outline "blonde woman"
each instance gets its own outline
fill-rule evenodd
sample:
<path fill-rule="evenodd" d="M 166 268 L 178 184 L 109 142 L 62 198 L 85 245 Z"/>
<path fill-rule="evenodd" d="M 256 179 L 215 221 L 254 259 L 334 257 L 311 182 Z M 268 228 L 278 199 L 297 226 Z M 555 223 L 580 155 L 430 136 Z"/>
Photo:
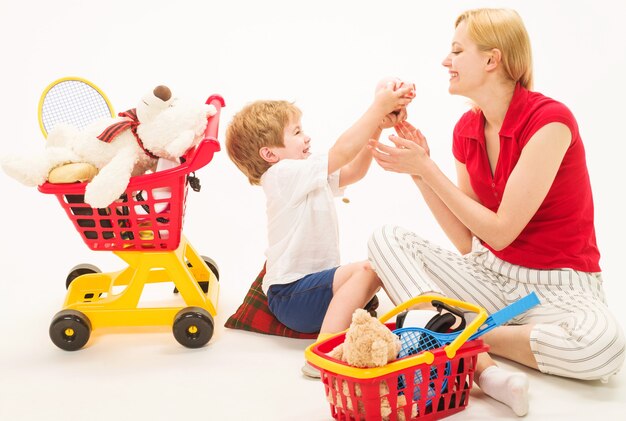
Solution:
<path fill-rule="evenodd" d="M 421 132 L 406 122 L 396 125 L 397 136 L 389 136 L 396 147 L 370 141 L 374 158 L 383 169 L 410 174 L 436 219 L 459 253 L 447 251 L 400 227 L 386 226 L 375 232 L 369 242 L 369 258 L 393 302 L 400 302 L 423 293 L 437 293 L 476 303 L 493 313 L 534 290 L 542 303 L 510 323 L 483 336 L 493 353 L 549 374 L 585 380 L 599 379 L 606 381 L 621 368 L 624 358 L 625 341 L 623 331 L 606 306 L 594 226 L 594 207 L 583 145 L 575 118 L 565 105 L 533 91 L 532 59 L 529 38 L 520 16 L 514 10 L 480 9 L 465 12 L 458 17 L 450 52 L 442 63 L 450 74 L 449 93 L 469 98 L 475 106 L 463 115 L 454 128 L 452 149 L 456 161 L 457 183 L 450 181 L 430 157 L 427 141 Z M 521 417 L 528 412 L 528 382 L 524 373 L 510 373 L 497 367 L 488 354 L 482 354 L 477 367 L 477 384 L 487 394 L 511 407 Z"/>

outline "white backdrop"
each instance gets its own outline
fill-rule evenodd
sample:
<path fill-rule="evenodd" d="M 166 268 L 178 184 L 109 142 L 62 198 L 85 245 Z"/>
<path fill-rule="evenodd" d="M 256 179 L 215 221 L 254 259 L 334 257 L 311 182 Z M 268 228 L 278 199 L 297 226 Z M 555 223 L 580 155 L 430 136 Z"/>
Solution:
<path fill-rule="evenodd" d="M 168 84 L 177 96 L 203 101 L 212 93 L 222 94 L 228 106 L 222 112 L 220 139 L 229 120 L 244 104 L 257 99 L 288 99 L 302 108 L 304 129 L 312 136 L 314 152 L 326 149 L 369 106 L 377 80 L 392 75 L 416 82 L 418 96 L 409 109 L 409 120 L 426 134 L 435 161 L 454 178 L 451 138 L 453 125 L 468 106 L 465 99 L 447 94 L 448 73 L 440 64 L 449 50 L 455 17 L 465 9 L 484 6 L 511 7 L 519 11 L 531 36 L 535 65 L 535 89 L 568 105 L 577 118 L 586 148 L 596 207 L 596 227 L 609 303 L 623 323 L 626 319 L 624 300 L 623 242 L 626 235 L 623 213 L 623 157 L 626 153 L 623 131 L 626 63 L 625 3 L 621 1 L 405 1 L 240 1 L 124 1 L 90 2 L 59 0 L 52 2 L 0 0 L 3 94 L 0 103 L 3 151 L 30 152 L 44 147 L 37 121 L 37 104 L 42 90 L 56 78 L 73 74 L 92 80 L 104 90 L 118 112 L 133 107 L 139 98 L 158 84 Z M 58 352 L 47 338 L 48 322 L 62 304 L 66 271 L 77 263 L 91 262 L 106 270 L 120 265 L 113 254 L 92 252 L 83 244 L 55 200 L 0 174 L 2 238 L 0 245 L 0 333 L 0 419 L 19 419 L 18 405 L 8 405 L 7 392 L 19 390 L 27 394 L 31 384 L 40 381 L 34 361 Z M 222 151 L 199 173 L 203 191 L 189 196 L 184 232 L 194 246 L 203 254 L 213 257 L 220 264 L 221 298 L 215 342 L 240 333 L 222 329 L 221 325 L 234 310 L 264 261 L 265 233 L 264 197 L 260 188 L 250 186 Z M 419 193 L 408 177 L 387 173 L 374 166 L 364 181 L 348 189 L 349 205 L 338 200 L 343 262 L 366 259 L 366 240 L 373 229 L 384 223 L 402 224 L 443 245 L 451 247 L 419 197 Z M 304 346 L 298 341 L 283 345 L 299 355 Z M 113 339 L 81 352 L 117 343 Z M 319 397 L 320 414 L 327 413 L 319 390 Z M 124 359 L 124 344 L 115 350 Z M 89 359 L 83 359 L 84 369 L 89 370 Z M 171 337 L 161 341 L 170 347 Z M 155 341 L 152 336 L 139 343 Z"/>

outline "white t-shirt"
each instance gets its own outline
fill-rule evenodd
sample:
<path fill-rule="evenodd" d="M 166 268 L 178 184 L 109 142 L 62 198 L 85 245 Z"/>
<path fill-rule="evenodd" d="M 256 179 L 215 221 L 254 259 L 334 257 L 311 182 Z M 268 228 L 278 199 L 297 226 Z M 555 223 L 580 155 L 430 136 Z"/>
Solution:
<path fill-rule="evenodd" d="M 307 160 L 282 160 L 270 167 L 261 178 L 261 184 L 266 195 L 267 205 L 268 248 L 265 253 L 267 259 L 265 276 L 262 287 L 266 295 L 270 285 L 290 283 L 312 273 L 340 266 L 338 223 L 333 197 L 343 195 L 343 189 L 339 189 L 339 171 L 328 176 L 328 154 L 310 156 Z"/>

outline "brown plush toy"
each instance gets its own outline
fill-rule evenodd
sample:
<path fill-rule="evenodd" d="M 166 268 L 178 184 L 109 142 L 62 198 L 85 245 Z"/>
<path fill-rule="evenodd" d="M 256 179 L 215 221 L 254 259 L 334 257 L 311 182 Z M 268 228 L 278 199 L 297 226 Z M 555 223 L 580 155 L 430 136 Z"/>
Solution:
<path fill-rule="evenodd" d="M 388 328 L 377 319 L 373 317 L 366 311 L 362 309 L 357 309 L 352 316 L 352 322 L 346 334 L 344 342 L 330 352 L 329 356 L 343 361 L 352 366 L 361 368 L 370 367 L 380 367 L 395 359 L 401 348 L 401 344 L 397 336 L 392 333 Z"/>
<path fill-rule="evenodd" d="M 328 355 L 333 358 L 343 361 L 352 366 L 362 368 L 381 367 L 396 359 L 401 347 L 400 340 L 381 322 L 363 309 L 357 309 L 353 315 L 351 324 L 346 333 L 344 342 L 333 349 Z M 388 420 L 391 413 L 391 407 L 388 399 L 389 387 L 383 380 L 380 384 L 381 408 L 381 415 L 383 420 Z M 347 406 L 349 410 L 353 410 L 352 400 L 347 382 L 342 381 L 341 394 L 346 397 Z M 361 393 L 360 385 L 355 384 L 355 395 L 359 412 L 365 416 L 364 408 L 360 399 Z M 341 407 L 342 403 L 339 391 L 335 397 L 330 394 L 326 397 L 331 404 Z M 397 407 L 403 407 L 407 404 L 405 395 L 398 395 L 397 400 Z M 398 411 L 396 418 L 400 421 L 405 421 L 404 411 Z M 413 408 L 413 417 L 416 413 L 416 408 Z M 339 390 L 335 382 L 334 389 Z"/>

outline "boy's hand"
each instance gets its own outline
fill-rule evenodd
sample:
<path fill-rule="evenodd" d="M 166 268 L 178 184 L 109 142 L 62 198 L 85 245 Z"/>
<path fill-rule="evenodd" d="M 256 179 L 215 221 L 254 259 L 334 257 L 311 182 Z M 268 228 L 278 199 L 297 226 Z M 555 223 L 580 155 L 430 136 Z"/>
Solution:
<path fill-rule="evenodd" d="M 373 105 L 378 108 L 385 115 L 386 115 L 394 111 L 399 111 L 408 105 L 415 96 L 414 87 L 415 86 L 389 80 L 385 86 L 377 89 Z"/>
<path fill-rule="evenodd" d="M 408 96 L 411 99 L 416 96 L 415 91 L 415 84 L 413 83 L 402 81 L 401 79 L 394 77 L 388 77 L 381 79 L 378 83 L 376 87 L 375 92 L 377 92 L 382 89 L 386 88 L 389 83 L 393 83 L 393 90 L 396 90 L 402 87 L 410 87 L 411 91 Z"/>
<path fill-rule="evenodd" d="M 405 121 L 407 118 L 407 114 L 406 107 L 404 107 L 399 110 L 394 111 L 386 115 L 379 126 L 380 129 L 386 129 L 394 127 Z"/>

